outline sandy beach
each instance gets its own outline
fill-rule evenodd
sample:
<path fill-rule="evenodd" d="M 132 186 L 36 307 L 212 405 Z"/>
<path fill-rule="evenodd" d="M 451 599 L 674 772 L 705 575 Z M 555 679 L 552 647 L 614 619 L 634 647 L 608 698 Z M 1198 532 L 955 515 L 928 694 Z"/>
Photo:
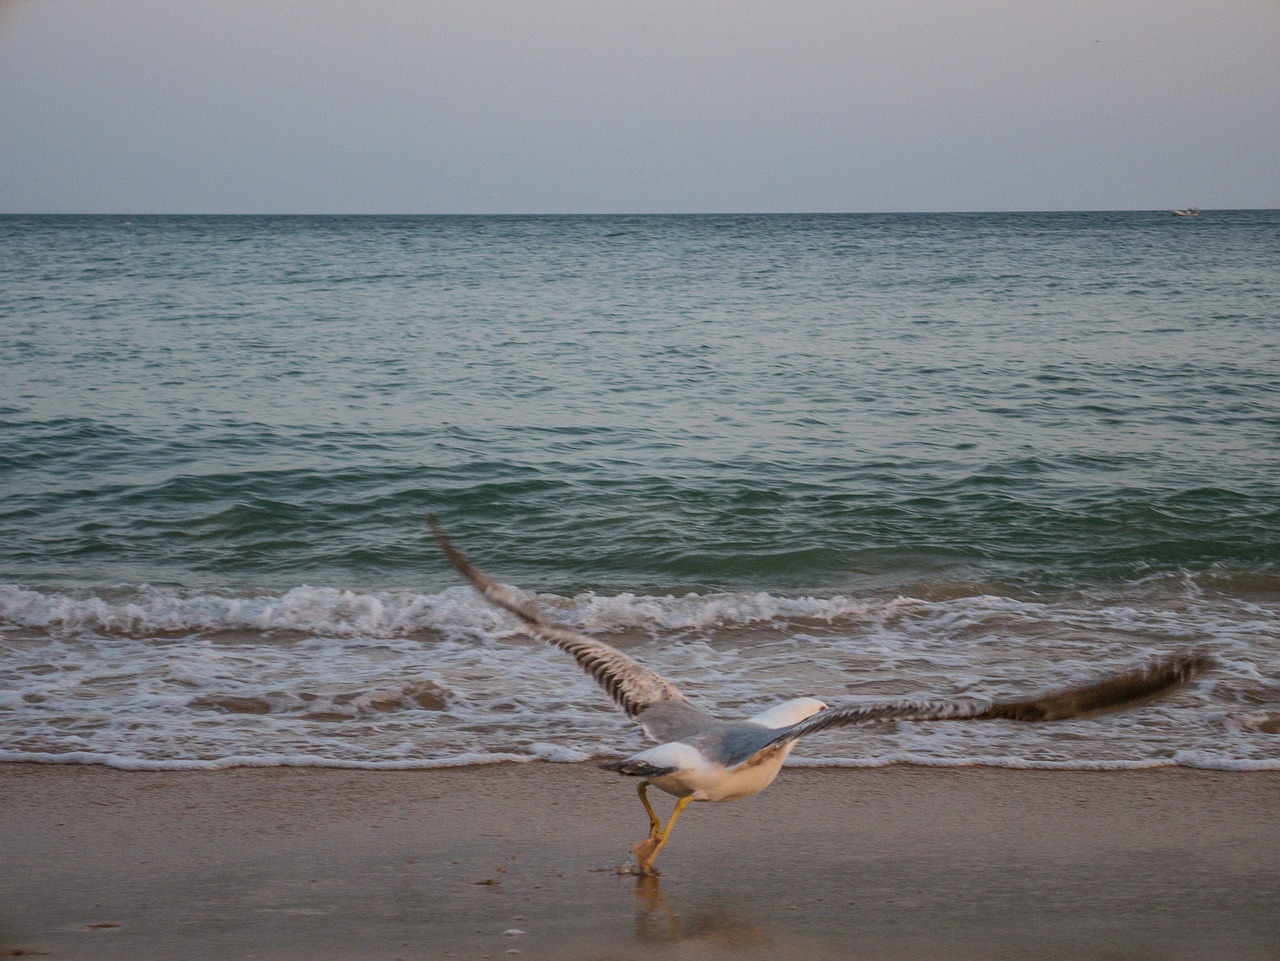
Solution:
<path fill-rule="evenodd" d="M 0 764 L 0 955 L 80 959 L 541 958 L 803 958 L 1272 959 L 1280 957 L 1280 831 L 1275 818 L 1280 772 L 1231 773 L 1170 769 L 1116 772 L 1018 771 L 982 768 L 787 769 L 770 791 L 741 803 L 691 807 L 660 859 L 657 882 L 617 873 L 646 824 L 630 785 L 590 765 L 525 764 L 404 772 L 276 768 L 193 773 L 123 772 L 100 767 Z"/>

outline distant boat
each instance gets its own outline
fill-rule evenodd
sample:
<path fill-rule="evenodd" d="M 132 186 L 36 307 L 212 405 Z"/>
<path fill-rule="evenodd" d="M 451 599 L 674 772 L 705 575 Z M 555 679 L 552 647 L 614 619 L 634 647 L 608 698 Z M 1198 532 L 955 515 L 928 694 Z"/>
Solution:
<path fill-rule="evenodd" d="M 1200 209 L 1197 207 L 1190 207 L 1188 208 L 1172 210 L 1173 216 L 1188 217 L 1195 217 L 1200 215 Z"/>

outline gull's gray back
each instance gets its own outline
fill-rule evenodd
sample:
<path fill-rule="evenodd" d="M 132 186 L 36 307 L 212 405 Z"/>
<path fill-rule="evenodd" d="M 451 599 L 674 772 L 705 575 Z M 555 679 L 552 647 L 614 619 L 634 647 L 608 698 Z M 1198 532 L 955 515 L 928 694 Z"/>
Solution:
<path fill-rule="evenodd" d="M 714 721 L 699 733 L 679 739 L 699 750 L 708 760 L 729 767 L 733 767 L 746 761 L 768 745 L 778 732 L 751 721 L 734 721 L 730 722 Z"/>
<path fill-rule="evenodd" d="M 703 732 L 711 730 L 720 724 L 709 713 L 686 700 L 681 699 L 651 701 L 635 718 L 650 738 L 659 743 L 668 743 L 678 741 L 692 743 L 691 739 Z"/>

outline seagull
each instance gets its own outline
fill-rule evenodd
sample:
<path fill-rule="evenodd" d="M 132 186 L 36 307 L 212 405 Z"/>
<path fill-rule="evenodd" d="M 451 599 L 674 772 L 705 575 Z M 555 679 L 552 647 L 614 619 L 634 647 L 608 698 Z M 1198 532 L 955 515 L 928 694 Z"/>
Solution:
<path fill-rule="evenodd" d="M 1213 666 L 1211 658 L 1198 652 L 1171 656 L 1125 673 L 1075 687 L 1017 700 L 899 700 L 831 706 L 814 696 L 788 700 L 745 720 L 723 720 L 688 700 L 670 681 L 609 644 L 552 621 L 527 597 L 480 571 L 455 547 L 433 515 L 427 522 L 448 560 L 487 600 L 519 617 L 527 633 L 570 654 L 657 745 L 601 767 L 639 780 L 637 792 L 650 821 L 649 834 L 632 848 L 640 876 L 656 875 L 653 865 L 683 810 L 692 802 L 728 802 L 755 795 L 771 784 L 799 738 L 832 728 L 888 721 L 984 721 L 1045 722 L 1096 715 L 1146 702 L 1185 684 Z M 646 792 L 651 785 L 678 799 L 664 827 Z"/>

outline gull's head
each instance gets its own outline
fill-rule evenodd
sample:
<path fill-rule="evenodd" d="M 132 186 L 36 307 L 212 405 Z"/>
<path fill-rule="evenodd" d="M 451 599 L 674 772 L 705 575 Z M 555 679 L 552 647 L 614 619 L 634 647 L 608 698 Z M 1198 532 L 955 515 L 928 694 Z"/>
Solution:
<path fill-rule="evenodd" d="M 816 698 L 802 697 L 779 704 L 751 718 L 752 722 L 771 728 L 782 728 L 802 721 L 828 708 L 826 703 Z"/>

